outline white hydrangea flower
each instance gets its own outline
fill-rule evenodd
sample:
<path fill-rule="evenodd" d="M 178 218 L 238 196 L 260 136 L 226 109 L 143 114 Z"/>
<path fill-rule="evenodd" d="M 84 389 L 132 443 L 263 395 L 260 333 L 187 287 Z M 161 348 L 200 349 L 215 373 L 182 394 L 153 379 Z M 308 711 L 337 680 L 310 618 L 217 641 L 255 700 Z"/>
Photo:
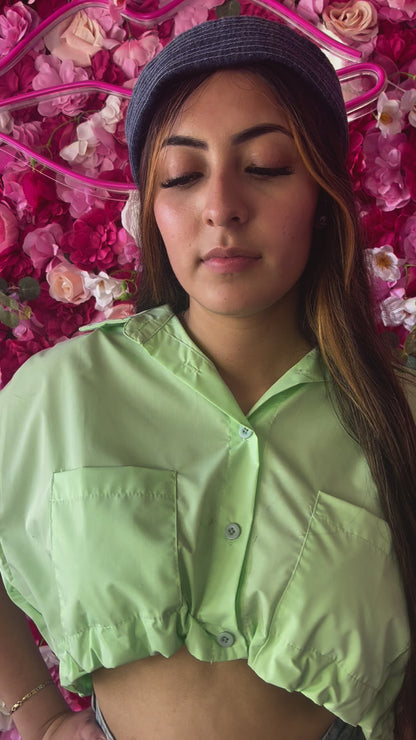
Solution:
<path fill-rule="evenodd" d="M 398 291 L 399 295 L 392 295 L 385 299 L 381 304 L 381 318 L 385 326 L 396 326 L 403 325 L 407 331 L 411 331 L 416 324 L 416 298 L 410 298 L 406 299 L 403 297 L 404 289 Z"/>
<path fill-rule="evenodd" d="M 89 290 L 96 300 L 96 310 L 103 311 L 110 306 L 115 299 L 120 298 L 124 291 L 123 281 L 109 277 L 108 274 L 102 271 L 96 276 L 83 271 L 83 279 L 84 287 Z"/>
<path fill-rule="evenodd" d="M 139 242 L 139 228 L 140 206 L 140 197 L 138 191 L 135 190 L 130 192 L 127 200 L 121 212 L 121 222 L 123 227 L 133 238 L 137 245 Z"/>
<path fill-rule="evenodd" d="M 403 127 L 403 118 L 399 100 L 395 99 L 389 99 L 384 91 L 382 92 L 378 98 L 377 107 L 377 125 L 384 137 L 397 134 L 401 132 Z"/>
<path fill-rule="evenodd" d="M 114 134 L 118 123 L 122 119 L 123 115 L 121 109 L 121 100 L 115 95 L 109 95 L 106 100 L 106 103 L 103 109 L 97 114 L 101 120 L 103 128 L 110 133 Z"/>
<path fill-rule="evenodd" d="M 400 105 L 401 109 L 403 113 L 408 114 L 408 120 L 410 125 L 416 127 L 416 89 L 412 89 L 405 92 L 402 97 Z"/>
<path fill-rule="evenodd" d="M 391 282 L 399 280 L 401 276 L 401 271 L 400 267 L 403 262 L 395 254 L 391 245 L 385 245 L 380 247 L 371 249 L 365 249 L 365 255 L 366 261 L 372 275 L 386 281 Z"/>
<path fill-rule="evenodd" d="M 8 135 L 12 132 L 13 126 L 13 119 L 11 115 L 8 111 L 2 111 L 0 114 L 0 132 Z"/>

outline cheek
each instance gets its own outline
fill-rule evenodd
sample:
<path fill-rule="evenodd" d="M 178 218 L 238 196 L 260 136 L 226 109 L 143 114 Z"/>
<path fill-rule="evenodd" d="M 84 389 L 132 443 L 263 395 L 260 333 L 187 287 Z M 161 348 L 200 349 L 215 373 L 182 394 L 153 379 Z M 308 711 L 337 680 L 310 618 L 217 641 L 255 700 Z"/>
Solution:
<path fill-rule="evenodd" d="M 183 203 L 178 204 L 170 199 L 167 203 L 164 199 L 155 199 L 154 206 L 154 212 L 155 220 L 163 240 L 167 248 L 170 244 L 174 244 L 179 241 L 189 240 L 192 229 L 192 221 L 189 211 Z"/>
<path fill-rule="evenodd" d="M 154 214 L 156 223 L 164 241 L 169 240 L 169 235 L 173 233 L 176 227 L 176 222 L 177 216 L 174 210 L 165 203 L 160 201 L 159 199 L 155 199 L 154 206 Z"/>

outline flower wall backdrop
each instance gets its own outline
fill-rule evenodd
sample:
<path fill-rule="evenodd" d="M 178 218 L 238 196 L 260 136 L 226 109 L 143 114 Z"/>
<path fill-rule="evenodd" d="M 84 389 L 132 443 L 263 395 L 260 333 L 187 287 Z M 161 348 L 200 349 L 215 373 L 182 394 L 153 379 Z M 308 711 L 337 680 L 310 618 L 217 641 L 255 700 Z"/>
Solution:
<path fill-rule="evenodd" d="M 275 0 L 248 2 L 233 0 L 114 0 L 91 2 L 56 0 L 5 1 L 0 11 L 0 388 L 31 354 L 74 336 L 82 324 L 134 313 L 135 296 L 140 284 L 140 250 L 134 239 L 134 216 L 138 205 L 131 183 L 123 125 L 129 92 L 142 68 L 173 36 L 191 26 L 218 15 L 243 13 L 274 17 Z M 334 39 L 361 53 L 361 60 L 379 65 L 387 73 L 388 83 L 368 113 L 355 118 L 350 124 L 351 142 L 348 163 L 367 244 L 366 257 L 374 288 L 374 303 L 379 330 L 405 355 L 409 365 L 416 366 L 416 31 L 416 0 L 349 0 L 343 3 L 326 0 L 287 0 L 285 7 Z M 58 680 L 56 660 L 46 645 L 41 648 L 53 675 Z M 3 725 L 2 740 L 18 740 L 18 735 L 12 726 Z M 85 707 L 86 700 L 64 693 L 73 707 Z M 58 87 L 61 93 L 50 96 L 47 90 Z M 138 21 L 138 14 L 147 14 L 147 22 Z M 21 55 L 14 53 L 25 44 Z"/>

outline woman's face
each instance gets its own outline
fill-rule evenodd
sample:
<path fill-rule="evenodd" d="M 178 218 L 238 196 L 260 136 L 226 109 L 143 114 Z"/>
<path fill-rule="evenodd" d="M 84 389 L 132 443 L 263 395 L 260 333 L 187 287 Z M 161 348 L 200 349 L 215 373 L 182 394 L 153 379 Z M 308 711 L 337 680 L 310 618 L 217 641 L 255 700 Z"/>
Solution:
<path fill-rule="evenodd" d="M 215 73 L 188 98 L 163 146 L 158 160 L 154 209 L 155 218 L 166 248 L 172 268 L 179 282 L 190 297 L 190 312 L 198 303 L 198 309 L 226 316 L 241 317 L 272 310 L 292 292 L 304 270 L 309 254 L 319 187 L 304 165 L 290 133 L 286 117 L 266 82 L 254 74 L 230 70 Z"/>

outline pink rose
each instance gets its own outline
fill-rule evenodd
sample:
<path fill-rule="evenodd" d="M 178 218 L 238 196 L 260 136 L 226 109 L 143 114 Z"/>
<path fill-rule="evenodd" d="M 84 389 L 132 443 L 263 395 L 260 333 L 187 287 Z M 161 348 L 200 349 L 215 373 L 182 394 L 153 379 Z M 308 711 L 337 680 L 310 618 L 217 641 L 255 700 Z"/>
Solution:
<path fill-rule="evenodd" d="M 62 60 L 70 60 L 81 67 L 85 67 L 91 65 L 91 59 L 99 50 L 103 48 L 105 37 L 101 27 L 97 21 L 90 19 L 84 10 L 79 10 L 71 20 L 67 19 L 56 26 L 46 35 L 44 40 L 47 48 L 52 54 Z"/>
<path fill-rule="evenodd" d="M 44 266 L 47 261 L 52 259 L 57 253 L 59 249 L 59 246 L 63 233 L 62 229 L 58 223 L 53 223 L 41 228 L 35 229 L 27 234 L 24 239 L 22 247 L 24 252 L 30 256 L 35 268 L 40 269 Z"/>
<path fill-rule="evenodd" d="M 366 0 L 348 0 L 348 2 L 335 2 L 327 6 L 323 11 L 323 20 L 327 29 L 348 43 L 354 42 L 360 44 L 366 43 L 374 38 L 378 34 L 377 15 L 375 7 Z"/>
<path fill-rule="evenodd" d="M 0 252 L 12 245 L 17 241 L 19 232 L 17 219 L 13 213 L 7 205 L 0 203 Z"/>
<path fill-rule="evenodd" d="M 46 270 L 46 278 L 50 287 L 49 290 L 50 295 L 54 300 L 66 303 L 77 305 L 86 301 L 91 297 L 91 292 L 84 287 L 83 272 L 65 260 L 63 260 L 55 267 L 48 266 Z"/>
<path fill-rule="evenodd" d="M 0 58 L 9 53 L 31 28 L 37 25 L 37 14 L 30 10 L 19 0 L 11 7 L 4 10 L 4 15 L 0 15 Z"/>
<path fill-rule="evenodd" d="M 113 60 L 125 73 L 129 79 L 137 77 L 139 68 L 148 63 L 162 48 L 159 38 L 156 32 L 150 31 L 145 31 L 139 39 L 132 39 L 127 41 L 122 44 L 114 51 Z"/>

